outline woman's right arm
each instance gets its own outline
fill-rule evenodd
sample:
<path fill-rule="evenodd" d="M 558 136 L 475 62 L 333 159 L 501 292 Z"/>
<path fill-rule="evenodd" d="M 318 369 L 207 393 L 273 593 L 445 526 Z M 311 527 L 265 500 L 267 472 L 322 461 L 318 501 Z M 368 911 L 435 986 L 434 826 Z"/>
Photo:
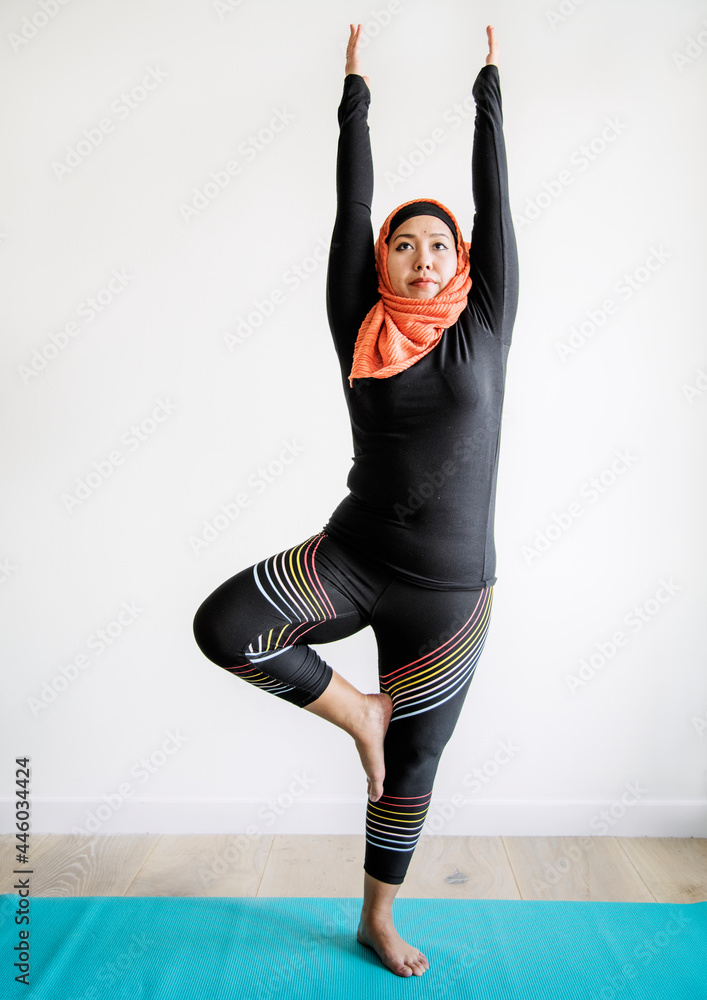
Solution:
<path fill-rule="evenodd" d="M 477 311 L 482 322 L 505 344 L 510 344 L 517 309 L 519 280 L 517 247 L 509 200 L 507 160 L 503 130 L 503 118 L 499 71 L 499 47 L 493 27 L 487 26 L 489 53 L 471 89 L 476 103 L 472 157 L 472 189 L 475 210 L 470 249 L 470 274 L 472 285 L 469 297 L 469 306 Z"/>
<path fill-rule="evenodd" d="M 354 31 L 353 24 L 347 50 L 346 73 L 342 99 L 338 109 L 339 133 L 336 170 L 337 211 L 329 253 L 326 292 L 327 315 L 342 370 L 345 374 L 347 386 L 355 342 L 361 322 L 379 297 L 371 216 L 373 189 L 373 167 L 367 116 L 370 97 L 368 78 L 360 74 L 358 47 L 361 25 Z"/>

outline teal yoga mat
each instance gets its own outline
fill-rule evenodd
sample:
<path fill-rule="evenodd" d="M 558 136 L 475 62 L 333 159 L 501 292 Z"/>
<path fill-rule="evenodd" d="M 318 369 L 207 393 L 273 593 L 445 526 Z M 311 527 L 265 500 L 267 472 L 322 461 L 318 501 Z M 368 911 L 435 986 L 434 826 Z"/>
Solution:
<path fill-rule="evenodd" d="M 20 925 L 15 924 L 18 896 L 0 896 L 0 996 L 5 1000 L 21 997 L 42 1000 L 287 1000 L 415 998 L 497 1000 L 703 1000 L 707 997 L 707 902 L 685 905 L 672 904 L 477 900 L 396 899 L 393 910 L 399 933 L 426 953 L 431 968 L 421 977 L 399 978 L 383 967 L 375 954 L 355 941 L 361 898 L 292 898 L 38 897 L 30 900 L 29 987 L 16 982 Z"/>

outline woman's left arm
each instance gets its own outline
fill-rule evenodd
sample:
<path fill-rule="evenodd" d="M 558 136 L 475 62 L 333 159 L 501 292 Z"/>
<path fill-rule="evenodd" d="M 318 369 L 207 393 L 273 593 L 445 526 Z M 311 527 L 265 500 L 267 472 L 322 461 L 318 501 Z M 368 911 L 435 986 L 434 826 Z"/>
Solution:
<path fill-rule="evenodd" d="M 485 65 L 479 72 L 472 91 L 476 104 L 472 161 L 472 188 L 475 210 L 470 250 L 470 274 L 472 285 L 469 297 L 470 307 L 480 313 L 480 318 L 503 343 L 510 344 L 518 303 L 518 254 L 510 207 L 498 61 L 499 47 L 494 28 L 487 26 L 489 49 Z"/>
<path fill-rule="evenodd" d="M 371 215 L 374 181 L 368 113 L 371 96 L 368 77 L 362 74 L 358 48 L 361 32 L 361 24 L 356 30 L 350 25 L 351 33 L 348 43 L 343 94 L 337 113 L 340 128 L 337 151 L 336 170 L 337 211 L 329 251 L 326 287 L 326 306 L 329 323 L 347 390 L 354 347 L 360 324 L 379 296 Z"/>

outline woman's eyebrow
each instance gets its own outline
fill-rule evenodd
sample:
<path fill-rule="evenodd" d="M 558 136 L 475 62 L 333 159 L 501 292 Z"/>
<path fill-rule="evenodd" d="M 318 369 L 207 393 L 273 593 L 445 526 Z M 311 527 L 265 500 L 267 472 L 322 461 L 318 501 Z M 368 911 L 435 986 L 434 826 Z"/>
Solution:
<path fill-rule="evenodd" d="M 413 234 L 397 234 L 395 238 L 400 238 L 404 237 L 409 238 L 415 238 Z M 433 233 L 429 236 L 438 236 L 442 237 L 447 238 L 447 234 L 441 233 Z"/>

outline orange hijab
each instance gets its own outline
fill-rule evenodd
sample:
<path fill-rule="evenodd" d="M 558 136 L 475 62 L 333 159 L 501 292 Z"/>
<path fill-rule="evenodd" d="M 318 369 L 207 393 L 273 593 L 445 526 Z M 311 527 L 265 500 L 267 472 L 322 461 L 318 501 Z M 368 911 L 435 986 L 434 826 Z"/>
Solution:
<path fill-rule="evenodd" d="M 354 348 L 352 367 L 348 383 L 353 386 L 353 379 L 366 377 L 387 378 L 410 367 L 433 349 L 441 338 L 444 330 L 452 326 L 466 306 L 471 284 L 469 255 L 470 243 L 464 241 L 456 219 L 447 207 L 434 199 L 412 199 L 396 207 L 385 220 L 375 244 L 375 261 L 379 279 L 378 287 L 381 297 L 369 311 L 360 326 Z M 404 206 L 422 200 L 436 204 L 450 216 L 457 229 L 457 270 L 455 275 L 443 289 L 430 299 L 417 299 L 397 295 L 393 292 L 388 272 L 388 245 L 385 241 L 390 223 L 396 213 Z"/>

